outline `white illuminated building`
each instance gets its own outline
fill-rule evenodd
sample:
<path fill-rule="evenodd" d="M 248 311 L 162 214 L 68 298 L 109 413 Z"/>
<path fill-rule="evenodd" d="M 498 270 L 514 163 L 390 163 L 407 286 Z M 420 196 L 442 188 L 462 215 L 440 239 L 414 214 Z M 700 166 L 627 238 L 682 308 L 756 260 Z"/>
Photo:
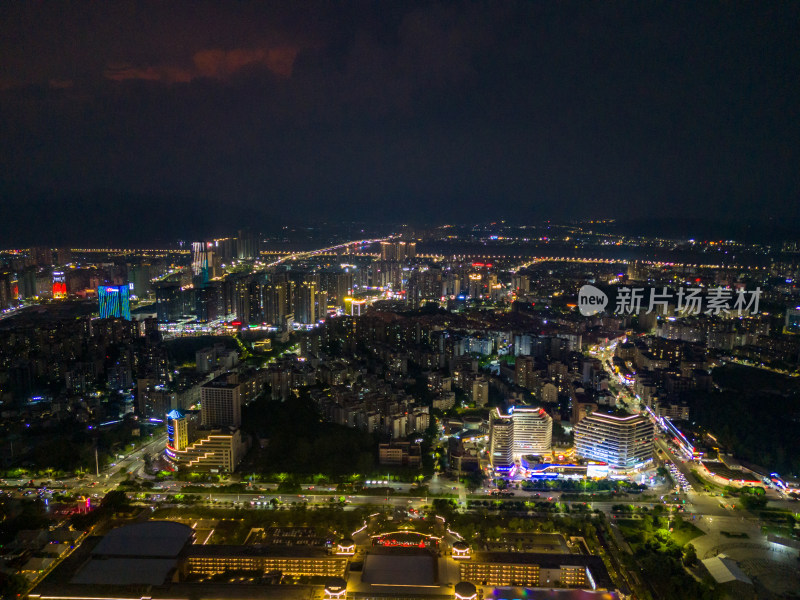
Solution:
<path fill-rule="evenodd" d="M 610 469 L 623 471 L 641 468 L 653 459 L 654 443 L 654 425 L 645 415 L 633 415 L 621 417 L 595 412 L 582 419 L 574 428 L 575 438 L 575 453 L 582 458 L 607 463 Z"/>
<path fill-rule="evenodd" d="M 524 407 L 511 407 L 510 412 L 513 424 L 513 454 L 515 459 L 527 455 L 542 455 L 550 452 L 552 443 L 552 418 L 542 408 Z"/>
<path fill-rule="evenodd" d="M 501 414 L 498 410 L 493 412 L 490 424 L 490 458 L 492 466 L 495 472 L 506 473 L 511 473 L 514 467 L 513 448 L 513 423 L 509 417 Z"/>
<path fill-rule="evenodd" d="M 491 413 L 490 438 L 490 451 L 492 464 L 496 471 L 505 472 L 511 471 L 509 467 L 519 460 L 522 456 L 543 455 L 550 453 L 552 442 L 552 418 L 540 407 L 510 407 L 509 413 L 505 414 L 498 408 Z"/>

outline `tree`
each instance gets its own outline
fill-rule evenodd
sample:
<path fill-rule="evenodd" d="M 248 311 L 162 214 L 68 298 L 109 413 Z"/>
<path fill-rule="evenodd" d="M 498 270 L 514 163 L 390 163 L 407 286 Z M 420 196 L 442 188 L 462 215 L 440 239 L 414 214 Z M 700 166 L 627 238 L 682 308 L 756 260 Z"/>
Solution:
<path fill-rule="evenodd" d="M 112 511 L 117 511 L 129 507 L 129 501 L 126 493 L 120 490 L 112 490 L 106 494 L 101 503 L 101 506 Z"/>
<path fill-rule="evenodd" d="M 484 477 L 483 472 L 479 469 L 478 469 L 469 473 L 466 478 L 466 485 L 469 491 L 474 493 L 478 488 L 482 487 L 484 481 Z"/>
<path fill-rule="evenodd" d="M 17 574 L 8 574 L 0 572 L 0 598 L 15 598 L 23 593 L 27 590 L 29 583 L 25 577 Z"/>
<path fill-rule="evenodd" d="M 740 499 L 740 503 L 743 508 L 751 511 L 765 508 L 767 504 L 767 500 L 765 496 L 757 496 L 749 494 L 743 494 Z"/>
<path fill-rule="evenodd" d="M 685 565 L 690 566 L 694 566 L 697 561 L 697 555 L 695 547 L 691 543 L 687 543 L 683 550 L 683 561 Z"/>

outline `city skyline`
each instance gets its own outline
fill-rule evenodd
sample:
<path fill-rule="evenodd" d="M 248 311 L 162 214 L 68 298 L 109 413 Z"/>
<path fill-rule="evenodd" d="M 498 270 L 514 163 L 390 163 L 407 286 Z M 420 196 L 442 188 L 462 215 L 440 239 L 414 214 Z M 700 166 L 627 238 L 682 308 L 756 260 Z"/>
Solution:
<path fill-rule="evenodd" d="M 539 1 L 274 2 L 201 0 L 0 2 L 0 600 L 502 600 L 512 598 L 651 600 L 786 599 L 800 591 L 800 447 L 800 3 Z"/>
<path fill-rule="evenodd" d="M 404 228 L 402 235 L 343 239 L 347 231 L 322 228 L 315 236 L 261 238 L 246 227 L 229 236 L 158 249 L 35 247 L 0 252 L 0 504 L 10 517 L 0 523 L 0 555 L 8 566 L 0 590 L 30 592 L 32 599 L 61 600 L 138 598 L 136 585 L 150 583 L 153 598 L 232 597 L 256 589 L 267 597 L 366 599 L 401 584 L 404 598 L 448 600 L 551 594 L 564 600 L 591 590 L 613 597 L 660 595 L 678 600 L 722 591 L 735 568 L 741 585 L 763 585 L 776 594 L 796 587 L 794 522 L 800 482 L 795 430 L 800 370 L 799 252 L 797 242 L 768 245 L 721 240 L 680 240 L 598 231 L 610 222 L 522 227 L 499 223 L 468 227 Z M 120 514 L 138 515 L 135 525 L 118 526 Z M 120 539 L 131 549 L 119 556 Z M 175 553 L 163 555 L 162 539 Z"/>

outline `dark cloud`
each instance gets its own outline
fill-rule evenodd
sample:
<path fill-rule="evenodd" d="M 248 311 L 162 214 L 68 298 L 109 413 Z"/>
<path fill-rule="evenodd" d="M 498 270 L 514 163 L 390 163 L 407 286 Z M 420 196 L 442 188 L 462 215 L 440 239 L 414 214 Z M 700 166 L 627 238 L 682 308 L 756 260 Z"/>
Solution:
<path fill-rule="evenodd" d="M 196 52 L 192 58 L 192 65 L 187 67 L 168 64 L 161 64 L 142 66 L 134 66 L 130 64 L 112 64 L 103 72 L 106 78 L 115 81 L 136 80 L 155 81 L 169 84 L 174 83 L 186 83 L 199 78 L 226 80 L 241 70 L 256 65 L 263 66 L 276 75 L 286 78 L 291 76 L 294 63 L 299 48 L 288 46 L 282 46 L 271 48 L 236 48 L 228 50 L 216 49 L 207 49 Z"/>
<path fill-rule="evenodd" d="M 800 34 L 800 4 L 690 6 L 593 3 L 317 3 L 124 3 L 73 4 L 3 3 L 0 12 L 0 201 L 59 205 L 62 223 L 90 234 L 92 220 L 108 195 L 143 207 L 125 214 L 140 235 L 164 233 L 151 217 L 159 204 L 176 206 L 158 213 L 160 220 L 179 220 L 183 229 L 205 229 L 234 216 L 266 222 L 352 216 L 419 221 L 592 216 L 712 215 L 778 213 L 790 219 L 800 218 Z M 26 222 L 5 210 L 0 236 L 14 236 Z M 107 215 L 95 225 L 108 228 Z"/>

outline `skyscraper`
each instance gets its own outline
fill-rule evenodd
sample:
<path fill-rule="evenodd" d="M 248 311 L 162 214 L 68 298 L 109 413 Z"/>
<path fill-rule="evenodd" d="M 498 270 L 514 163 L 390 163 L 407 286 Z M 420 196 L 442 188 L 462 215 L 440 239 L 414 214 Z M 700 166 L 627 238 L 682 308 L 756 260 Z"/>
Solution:
<path fill-rule="evenodd" d="M 129 269 L 128 276 L 128 281 L 133 284 L 132 293 L 139 298 L 146 298 L 152 290 L 152 285 L 151 280 L 156 274 L 150 263 L 146 262 L 134 265 Z"/>
<path fill-rule="evenodd" d="M 517 356 L 515 364 L 515 383 L 522 387 L 529 388 L 529 383 L 531 375 L 535 372 L 535 362 L 533 357 L 529 356 Z"/>
<path fill-rule="evenodd" d="M 54 299 L 63 299 L 67 297 L 67 288 L 65 275 L 63 271 L 53 271 L 53 282 L 52 293 Z"/>
<path fill-rule="evenodd" d="M 353 272 L 345 272 L 337 274 L 336 279 L 335 299 L 338 306 L 344 306 L 344 299 L 352 294 L 354 282 Z"/>
<path fill-rule="evenodd" d="M 181 317 L 183 310 L 182 290 L 179 284 L 166 282 L 158 285 L 156 289 L 156 303 L 158 323 L 164 323 L 174 321 Z"/>
<path fill-rule="evenodd" d="M 194 277 L 198 279 L 201 284 L 207 283 L 212 278 L 216 275 L 215 269 L 214 252 L 215 247 L 213 242 L 194 242 L 192 245 L 193 250 L 192 261 L 192 270 Z"/>
<path fill-rule="evenodd" d="M 287 283 L 281 282 L 268 284 L 263 290 L 264 300 L 264 318 L 270 324 L 276 327 L 280 327 L 284 320 L 287 313 Z"/>
<path fill-rule="evenodd" d="M 199 322 L 205 323 L 216 320 L 219 316 L 218 308 L 219 306 L 219 288 L 213 285 L 206 285 L 195 290 L 195 307 L 196 317 Z"/>
<path fill-rule="evenodd" d="M 129 289 L 128 285 L 122 285 L 118 286 L 102 286 L 98 288 L 100 318 L 105 318 L 116 317 L 131 320 L 130 306 L 129 301 Z"/>
<path fill-rule="evenodd" d="M 259 253 L 258 242 L 258 238 L 248 229 L 243 229 L 238 231 L 236 241 L 236 252 L 238 260 L 251 260 L 257 258 Z"/>
<path fill-rule="evenodd" d="M 495 472 L 502 473 L 508 473 L 512 471 L 514 466 L 513 449 L 513 423 L 510 417 L 501 415 L 499 410 L 491 412 L 490 431 L 490 461 Z"/>
<path fill-rule="evenodd" d="M 53 256 L 51 247 L 39 246 L 37 247 L 31 247 L 28 253 L 29 259 L 32 264 L 36 266 L 43 267 L 51 266 L 53 263 Z"/>
<path fill-rule="evenodd" d="M 653 459 L 654 427 L 650 419 L 641 414 L 621 417 L 603 413 L 595 412 L 588 415 L 575 425 L 575 453 L 582 458 L 605 462 L 613 469 L 626 470 L 639 467 Z"/>
<path fill-rule="evenodd" d="M 552 443 L 552 418 L 542 408 L 524 407 L 511 407 L 510 412 L 512 417 L 514 444 L 513 453 L 515 457 L 527 455 L 542 455 L 550 452 Z"/>
<path fill-rule="evenodd" d="M 327 294 L 319 289 L 315 283 L 303 282 L 297 289 L 294 315 L 296 322 L 303 324 L 314 324 L 325 318 L 327 310 Z"/>
<path fill-rule="evenodd" d="M 189 444 L 189 440 L 188 421 L 184 415 L 178 410 L 173 410 L 167 414 L 167 427 L 168 439 L 167 446 L 173 450 L 184 451 Z"/>
<path fill-rule="evenodd" d="M 0 310 L 3 310 L 13 305 L 15 305 L 19 294 L 15 295 L 13 291 L 15 284 L 13 281 L 13 277 L 11 273 L 0 273 Z"/>
<path fill-rule="evenodd" d="M 70 248 L 66 247 L 61 247 L 56 250 L 56 254 L 57 258 L 55 262 L 60 266 L 65 266 L 72 262 L 72 253 Z"/>
<path fill-rule="evenodd" d="M 380 243 L 381 256 L 381 260 L 384 261 L 395 260 L 396 256 L 394 243 L 384 241 Z"/>
<path fill-rule="evenodd" d="M 230 427 L 239 428 L 241 424 L 241 385 L 233 382 L 227 375 L 223 375 L 201 386 L 201 421 L 203 427 Z"/>

